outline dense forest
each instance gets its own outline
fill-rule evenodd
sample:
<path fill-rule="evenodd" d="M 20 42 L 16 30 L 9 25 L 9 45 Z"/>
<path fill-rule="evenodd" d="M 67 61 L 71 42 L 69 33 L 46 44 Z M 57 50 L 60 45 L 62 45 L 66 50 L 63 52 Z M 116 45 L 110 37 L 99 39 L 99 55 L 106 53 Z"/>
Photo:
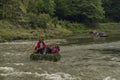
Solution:
<path fill-rule="evenodd" d="M 46 28 L 50 26 L 56 26 L 57 23 L 58 25 L 58 20 L 61 21 L 68 21 L 72 23 L 83 23 L 90 26 L 94 27 L 95 26 L 100 22 L 119 22 L 120 20 L 120 0 L 0 0 L 0 20 L 6 20 L 11 22 L 15 24 L 18 24 L 24 27 L 29 27 L 34 28 L 38 27 L 42 28 Z"/>

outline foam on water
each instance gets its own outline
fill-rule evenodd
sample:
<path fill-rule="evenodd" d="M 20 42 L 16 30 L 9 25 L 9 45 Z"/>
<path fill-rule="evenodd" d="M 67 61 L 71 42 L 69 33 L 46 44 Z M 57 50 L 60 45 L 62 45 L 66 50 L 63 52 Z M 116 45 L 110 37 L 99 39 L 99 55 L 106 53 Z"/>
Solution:
<path fill-rule="evenodd" d="M 27 75 L 31 75 L 33 73 L 29 72 L 13 72 L 11 73 L 6 73 L 0 74 L 0 75 L 5 77 L 10 76 L 20 76 Z"/>
<path fill-rule="evenodd" d="M 69 74 L 61 72 L 49 74 L 48 73 L 40 74 L 36 72 L 35 75 L 35 77 L 44 77 L 45 79 L 56 80 L 81 80 L 81 79 L 77 77 L 73 77 Z"/>
<path fill-rule="evenodd" d="M 109 76 L 103 79 L 104 80 L 116 80 L 116 79 Z"/>
<path fill-rule="evenodd" d="M 14 68 L 10 67 L 0 67 L 0 71 L 6 72 L 7 73 L 14 72 Z"/>
<path fill-rule="evenodd" d="M 10 67 L 0 67 L 0 70 L 3 70 L 5 72 L 0 74 L 0 75 L 5 77 L 10 76 L 16 77 L 20 76 L 18 77 L 22 76 L 22 77 L 26 75 L 35 76 L 33 77 L 41 78 L 41 77 L 45 79 L 56 80 L 81 80 L 81 79 L 77 77 L 73 77 L 73 76 L 67 73 L 59 72 L 50 74 L 47 72 L 41 74 L 37 72 L 32 72 L 34 73 L 30 72 L 26 72 L 20 71 L 22 72 L 14 71 L 14 69 Z"/>
<path fill-rule="evenodd" d="M 18 56 L 23 55 L 19 53 L 15 54 L 17 53 L 12 53 L 6 52 L 6 54 L 5 52 L 3 56 L 16 56 L 14 55 Z"/>
<path fill-rule="evenodd" d="M 24 66 L 26 64 L 22 63 L 5 63 L 8 65 L 12 64 L 13 65 L 20 66 Z"/>
<path fill-rule="evenodd" d="M 7 53 L 9 52 L 5 53 L 7 55 L 11 55 L 11 53 Z"/>
<path fill-rule="evenodd" d="M 12 63 L 15 65 L 19 66 L 23 66 L 25 64 L 23 63 Z"/>

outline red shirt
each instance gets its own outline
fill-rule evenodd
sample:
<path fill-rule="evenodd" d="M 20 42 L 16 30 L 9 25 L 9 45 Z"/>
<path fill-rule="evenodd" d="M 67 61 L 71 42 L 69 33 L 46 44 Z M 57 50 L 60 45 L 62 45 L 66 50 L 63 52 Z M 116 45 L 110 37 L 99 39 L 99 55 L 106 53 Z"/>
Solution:
<path fill-rule="evenodd" d="M 43 41 L 41 42 L 37 42 L 37 44 L 35 46 L 35 50 L 39 48 L 45 48 L 46 47 L 46 43 Z"/>

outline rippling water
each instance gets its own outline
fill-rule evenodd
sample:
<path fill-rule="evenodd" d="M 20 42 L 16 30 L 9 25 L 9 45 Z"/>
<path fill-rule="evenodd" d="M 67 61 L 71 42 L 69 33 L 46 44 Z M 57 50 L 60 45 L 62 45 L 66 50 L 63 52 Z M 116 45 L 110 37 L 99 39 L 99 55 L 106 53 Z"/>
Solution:
<path fill-rule="evenodd" d="M 120 42 L 115 42 L 100 44 L 79 45 L 74 44 L 63 46 L 62 45 L 60 46 L 61 50 L 60 53 L 62 57 L 60 61 L 56 62 L 48 61 L 31 61 L 29 58 L 29 56 L 32 52 L 36 41 L 19 41 L 17 42 L 12 42 L 0 43 L 0 80 L 120 80 L 120 51 L 119 53 L 120 46 Z M 68 41 L 64 39 L 61 40 L 57 39 L 56 39 L 55 38 L 54 42 L 60 43 L 64 43 Z M 52 40 L 46 40 L 46 41 L 48 44 L 52 42 L 52 41 Z M 119 50 L 114 50 L 117 49 Z"/>

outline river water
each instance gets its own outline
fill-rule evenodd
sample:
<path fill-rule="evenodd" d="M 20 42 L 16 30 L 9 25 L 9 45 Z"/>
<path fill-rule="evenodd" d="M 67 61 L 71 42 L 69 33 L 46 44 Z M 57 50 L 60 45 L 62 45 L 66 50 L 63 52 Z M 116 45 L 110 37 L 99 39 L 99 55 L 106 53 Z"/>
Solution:
<path fill-rule="evenodd" d="M 33 50 L 35 45 L 36 41 L 22 41 L 10 42 L 0 43 L 0 80 L 120 80 L 120 41 L 118 40 L 115 42 L 109 42 L 109 43 L 97 41 L 98 42 L 95 42 L 91 39 L 87 39 L 90 41 L 86 41 L 87 37 L 86 39 L 80 39 L 78 36 L 73 38 L 70 37 L 66 39 L 56 39 L 46 40 L 47 44 L 54 42 L 58 43 L 59 44 L 61 49 L 60 53 L 62 57 L 60 61 L 56 62 L 48 61 L 31 61 L 29 58 L 29 57 Z M 65 44 L 67 45 L 62 45 Z M 76 39 L 76 43 L 75 41 Z"/>

